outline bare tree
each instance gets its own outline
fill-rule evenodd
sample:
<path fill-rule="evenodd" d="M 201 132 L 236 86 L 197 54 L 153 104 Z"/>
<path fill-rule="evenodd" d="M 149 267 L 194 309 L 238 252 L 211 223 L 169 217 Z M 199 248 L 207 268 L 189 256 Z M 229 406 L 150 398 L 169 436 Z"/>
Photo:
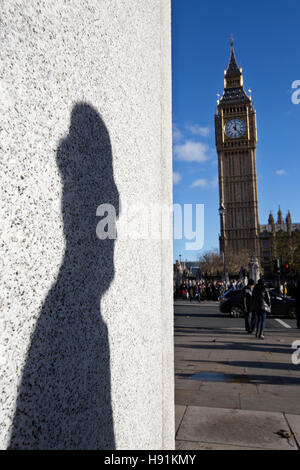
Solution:
<path fill-rule="evenodd" d="M 280 259 L 281 264 L 289 263 L 298 270 L 300 269 L 300 231 L 296 231 L 289 235 L 285 232 L 281 232 L 277 233 L 274 242 L 274 256 Z"/>
<path fill-rule="evenodd" d="M 210 276 L 215 276 L 220 274 L 223 270 L 223 262 L 222 257 L 219 253 L 217 249 L 207 251 L 202 254 L 199 259 L 199 267 L 203 273 L 207 273 Z"/>
<path fill-rule="evenodd" d="M 248 270 L 248 266 L 250 259 L 250 253 L 248 250 L 244 249 L 237 252 L 227 252 L 226 255 L 226 264 L 229 275 L 234 276 L 238 276 L 242 267 Z"/>
<path fill-rule="evenodd" d="M 217 249 L 213 249 L 205 252 L 199 257 L 199 267 L 203 273 L 207 273 L 208 276 L 215 276 L 220 275 L 223 271 L 223 258 Z M 250 254 L 248 250 L 241 250 L 238 252 L 226 252 L 226 267 L 228 272 L 230 276 L 239 276 L 241 268 L 244 267 L 248 271 L 248 264 L 250 260 Z"/>

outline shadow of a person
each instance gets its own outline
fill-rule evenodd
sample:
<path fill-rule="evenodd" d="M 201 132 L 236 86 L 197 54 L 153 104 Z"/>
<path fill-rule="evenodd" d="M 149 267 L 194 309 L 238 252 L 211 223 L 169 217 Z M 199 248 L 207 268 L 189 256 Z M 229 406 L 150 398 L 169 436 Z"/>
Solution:
<path fill-rule="evenodd" d="M 57 162 L 61 175 L 63 187 L 62 209 L 66 246 L 63 261 L 56 281 L 47 295 L 37 322 L 24 367 L 11 434 L 9 449 L 114 449 L 115 445 L 111 402 L 110 357 L 107 326 L 101 318 L 101 299 L 114 278 L 114 240 L 107 238 L 101 241 L 96 234 L 96 225 L 99 220 L 96 216 L 96 209 L 101 204 L 108 203 L 113 205 L 118 217 L 119 209 L 119 194 L 114 181 L 110 138 L 104 122 L 94 108 L 86 103 L 77 103 L 72 111 L 69 135 L 61 141 L 57 151 Z"/>

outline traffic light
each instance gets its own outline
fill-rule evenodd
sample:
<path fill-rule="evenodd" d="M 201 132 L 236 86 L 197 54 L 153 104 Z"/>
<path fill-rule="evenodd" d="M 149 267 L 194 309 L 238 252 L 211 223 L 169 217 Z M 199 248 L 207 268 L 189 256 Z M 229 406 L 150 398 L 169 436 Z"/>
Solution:
<path fill-rule="evenodd" d="M 290 267 L 288 263 L 286 264 L 285 265 L 285 272 L 288 273 L 289 273 L 290 269 Z"/>
<path fill-rule="evenodd" d="M 290 273 L 291 269 L 290 264 L 288 263 L 286 263 L 282 265 L 282 273 L 286 275 L 286 274 Z"/>

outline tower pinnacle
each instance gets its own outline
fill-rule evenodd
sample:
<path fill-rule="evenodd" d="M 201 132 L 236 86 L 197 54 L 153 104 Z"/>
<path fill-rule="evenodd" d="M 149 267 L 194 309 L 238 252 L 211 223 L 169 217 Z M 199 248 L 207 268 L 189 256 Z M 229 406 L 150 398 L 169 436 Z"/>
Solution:
<path fill-rule="evenodd" d="M 225 72 L 225 76 L 228 77 L 240 77 L 242 74 L 240 69 L 238 66 L 235 55 L 234 48 L 234 39 L 232 34 L 231 33 L 230 43 L 231 47 L 229 64 L 228 65 L 227 69 Z"/>
<path fill-rule="evenodd" d="M 279 207 L 277 215 L 277 224 L 282 225 L 284 223 L 282 213 L 280 206 L 279 204 Z"/>

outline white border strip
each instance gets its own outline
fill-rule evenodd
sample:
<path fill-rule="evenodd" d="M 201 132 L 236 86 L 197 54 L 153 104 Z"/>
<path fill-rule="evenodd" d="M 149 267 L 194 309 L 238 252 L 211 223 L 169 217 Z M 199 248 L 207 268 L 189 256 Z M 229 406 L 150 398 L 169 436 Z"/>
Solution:
<path fill-rule="evenodd" d="M 276 321 L 280 323 L 280 324 L 286 328 L 292 328 L 292 327 L 283 321 L 279 319 L 275 318 Z"/>

